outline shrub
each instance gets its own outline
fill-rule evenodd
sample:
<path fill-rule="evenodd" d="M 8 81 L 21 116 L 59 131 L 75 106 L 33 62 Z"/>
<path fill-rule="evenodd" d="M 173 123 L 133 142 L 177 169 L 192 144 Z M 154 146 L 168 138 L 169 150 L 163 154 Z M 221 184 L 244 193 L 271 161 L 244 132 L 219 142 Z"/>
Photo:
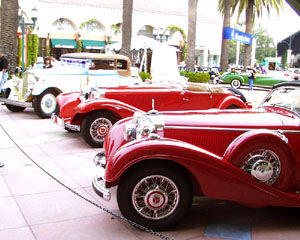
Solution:
<path fill-rule="evenodd" d="M 146 79 L 151 79 L 151 74 L 149 73 L 144 72 L 140 72 L 139 75 L 144 82 Z"/>
<path fill-rule="evenodd" d="M 180 70 L 180 75 L 184 76 L 188 78 L 190 82 L 194 82 L 207 83 L 210 81 L 210 77 L 209 73 L 199 72 L 196 73 L 192 72 L 187 72 L 182 70 L 181 72 Z"/>

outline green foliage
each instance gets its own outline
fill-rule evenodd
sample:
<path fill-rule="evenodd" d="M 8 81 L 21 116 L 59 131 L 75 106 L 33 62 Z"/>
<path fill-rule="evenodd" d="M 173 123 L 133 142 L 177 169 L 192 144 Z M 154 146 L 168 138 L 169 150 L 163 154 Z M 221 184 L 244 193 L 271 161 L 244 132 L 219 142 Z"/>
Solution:
<path fill-rule="evenodd" d="M 119 23 L 117 24 L 112 24 L 111 26 L 111 30 L 115 33 L 113 34 L 117 34 L 121 33 L 121 24 Z"/>
<path fill-rule="evenodd" d="M 276 57 L 276 47 L 274 43 L 273 38 L 268 35 L 266 29 L 263 29 L 261 25 L 259 25 L 257 29 L 254 30 L 254 35 L 255 33 L 257 41 L 256 46 L 256 56 L 255 54 L 256 59 L 259 63 L 265 61 L 263 60 L 267 57 Z"/>
<path fill-rule="evenodd" d="M 207 83 L 210 81 L 210 77 L 209 73 L 201 72 L 196 72 L 198 73 L 183 71 L 184 70 L 180 71 L 180 75 L 184 76 L 188 78 L 190 82 L 194 82 Z"/>
<path fill-rule="evenodd" d="M 38 47 L 39 43 L 38 36 L 35 34 L 30 34 L 28 35 L 27 36 L 27 66 L 33 66 L 35 64 L 37 56 L 38 56 Z"/>
<path fill-rule="evenodd" d="M 22 64 L 22 38 L 19 38 L 18 41 L 18 66 L 21 66 Z"/>
<path fill-rule="evenodd" d="M 182 56 L 184 61 L 185 61 L 187 52 L 187 37 L 183 29 L 177 26 L 171 25 L 170 24 L 167 28 L 171 30 L 169 31 L 175 31 L 173 32 L 179 31 L 181 34 L 183 38 L 184 42 L 183 41 L 182 52 Z"/>
<path fill-rule="evenodd" d="M 97 21 L 95 18 L 93 18 L 85 22 L 81 23 L 81 26 L 80 24 L 79 29 L 83 29 L 86 25 L 88 25 Z"/>
<path fill-rule="evenodd" d="M 151 74 L 149 73 L 144 72 L 140 72 L 139 75 L 144 82 L 146 79 L 151 79 Z"/>
<path fill-rule="evenodd" d="M 79 40 L 77 43 L 77 51 L 78 53 L 82 52 L 83 44 L 82 45 L 82 40 Z"/>

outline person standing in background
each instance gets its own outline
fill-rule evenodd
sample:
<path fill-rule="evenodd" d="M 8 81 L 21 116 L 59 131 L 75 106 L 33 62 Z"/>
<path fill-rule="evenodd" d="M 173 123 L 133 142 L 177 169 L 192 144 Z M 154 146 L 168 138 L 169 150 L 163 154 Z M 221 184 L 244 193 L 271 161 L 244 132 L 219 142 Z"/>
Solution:
<path fill-rule="evenodd" d="M 249 66 L 247 69 L 248 70 L 248 74 L 249 88 L 248 90 L 251 91 L 253 90 L 253 85 L 255 78 L 255 73 L 256 73 L 254 69 L 255 68 L 253 68 Z"/>
<path fill-rule="evenodd" d="M 6 57 L 5 58 L 3 50 L 0 49 L 0 76 L 1 74 L 0 79 L 0 93 L 1 95 L 4 91 L 4 89 L 2 89 L 3 86 L 6 81 L 7 81 L 8 77 L 8 71 L 7 73 L 8 67 L 8 61 Z"/>

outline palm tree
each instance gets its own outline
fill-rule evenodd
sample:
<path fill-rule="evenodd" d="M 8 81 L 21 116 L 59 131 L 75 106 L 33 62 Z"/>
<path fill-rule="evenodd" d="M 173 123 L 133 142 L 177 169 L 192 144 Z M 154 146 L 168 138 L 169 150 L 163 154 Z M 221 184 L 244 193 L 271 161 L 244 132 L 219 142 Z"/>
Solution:
<path fill-rule="evenodd" d="M 281 0 L 233 0 L 233 3 L 232 12 L 234 12 L 237 6 L 238 5 L 239 5 L 238 12 L 238 17 L 240 16 L 244 9 L 245 11 L 246 9 L 246 27 L 245 32 L 249 34 L 252 34 L 253 26 L 254 24 L 255 14 L 256 12 L 257 17 L 261 17 L 262 15 L 262 10 L 265 9 L 270 13 L 270 8 L 274 8 L 278 11 L 277 12 L 278 15 L 283 6 L 283 1 Z M 244 59 L 243 64 L 246 68 L 246 66 L 250 65 L 251 59 L 251 45 L 246 44 L 245 46 L 244 55 Z"/>
<path fill-rule="evenodd" d="M 197 10 L 198 0 L 189 0 L 188 5 L 188 31 L 187 46 L 187 50 L 186 63 L 187 71 L 194 71 L 195 59 L 195 48 L 196 34 L 197 14 Z"/>
<path fill-rule="evenodd" d="M 0 45 L 1 47 L 5 52 L 8 59 L 9 63 L 8 71 L 13 73 L 17 65 L 17 55 L 18 53 L 17 48 L 18 44 L 17 40 L 18 18 L 18 9 L 19 7 L 18 0 L 11 0 L 7 1 L 1 1 L 0 16 L 1 14 L 1 32 Z"/>
<path fill-rule="evenodd" d="M 131 47 L 132 27 L 132 20 L 133 4 L 133 0 L 123 0 L 123 10 L 122 37 L 122 43 L 121 54 L 131 58 Z"/>
<path fill-rule="evenodd" d="M 219 11 L 223 13 L 224 16 L 223 21 L 223 29 L 226 27 L 230 27 L 231 23 L 231 16 L 230 12 L 232 5 L 232 0 L 219 0 Z M 226 71 L 228 66 L 229 54 L 230 39 L 224 39 L 222 38 L 221 61 L 221 67 L 222 71 Z"/>

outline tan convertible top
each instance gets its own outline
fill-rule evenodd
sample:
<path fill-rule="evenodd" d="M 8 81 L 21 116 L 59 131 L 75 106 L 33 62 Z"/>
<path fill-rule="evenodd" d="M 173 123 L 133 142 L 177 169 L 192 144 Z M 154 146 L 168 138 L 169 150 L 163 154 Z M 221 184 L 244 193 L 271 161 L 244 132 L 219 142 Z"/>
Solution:
<path fill-rule="evenodd" d="M 189 82 L 186 88 L 186 89 L 190 91 L 203 92 L 220 93 L 224 93 L 224 89 L 222 87 L 218 86 L 213 86 L 205 84 L 199 83 L 195 83 Z"/>
<path fill-rule="evenodd" d="M 69 53 L 61 55 L 61 58 L 79 58 L 96 59 L 116 59 L 129 61 L 129 58 L 125 56 L 116 54 L 109 54 L 93 53 L 83 52 L 81 53 Z"/>

